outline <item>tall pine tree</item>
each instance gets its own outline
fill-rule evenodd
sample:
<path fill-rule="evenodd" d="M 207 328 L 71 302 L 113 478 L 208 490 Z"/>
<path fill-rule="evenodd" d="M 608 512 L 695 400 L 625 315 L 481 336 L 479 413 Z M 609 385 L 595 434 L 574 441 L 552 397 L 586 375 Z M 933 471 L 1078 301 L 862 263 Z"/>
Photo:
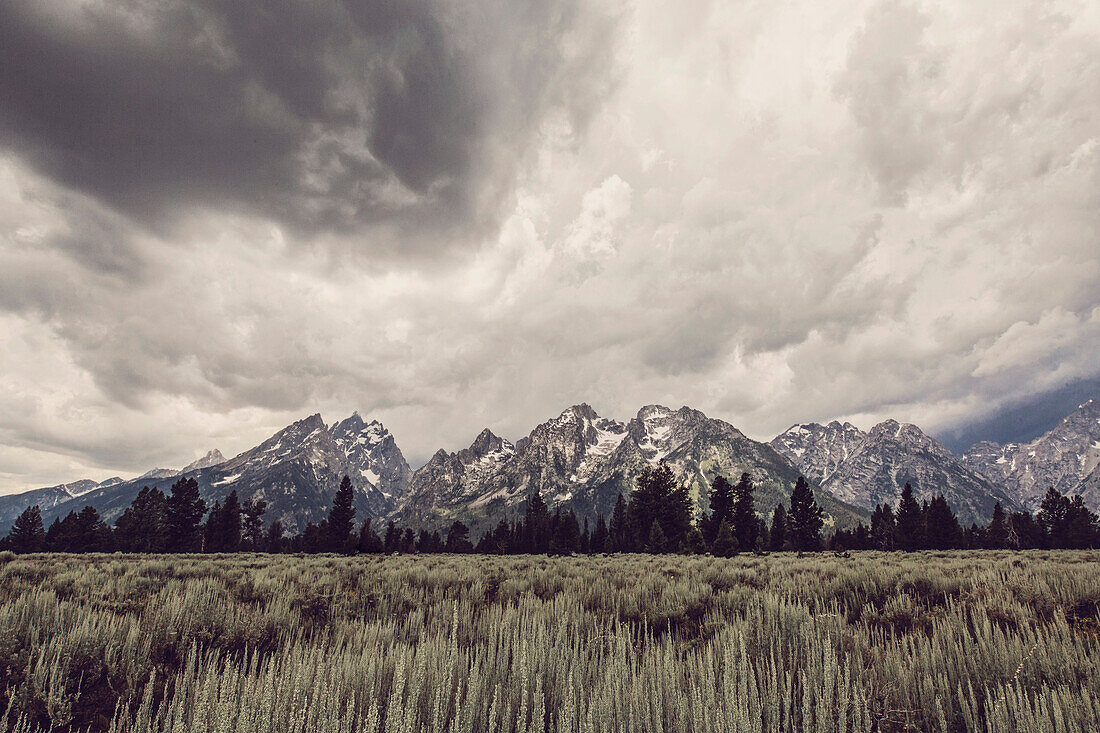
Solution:
<path fill-rule="evenodd" d="M 925 547 L 925 533 L 924 518 L 921 507 L 916 500 L 910 484 L 906 483 L 901 494 L 895 519 L 895 543 L 899 550 L 914 551 Z"/>
<path fill-rule="evenodd" d="M 6 539 L 7 549 L 20 554 L 39 552 L 45 550 L 46 534 L 39 506 L 33 505 L 24 510 L 17 518 Z"/>
<path fill-rule="evenodd" d="M 782 551 L 785 547 L 787 540 L 787 527 L 788 523 L 786 510 L 783 503 L 779 502 L 773 511 L 771 529 L 769 535 L 769 542 L 771 551 Z"/>
<path fill-rule="evenodd" d="M 752 551 L 756 546 L 759 526 L 754 507 L 753 492 L 754 488 L 751 476 L 747 473 L 742 473 L 740 480 L 734 490 L 734 502 L 731 526 L 740 548 L 746 551 Z"/>
<path fill-rule="evenodd" d="M 165 518 L 165 549 L 169 552 L 196 552 L 199 548 L 201 533 L 200 523 L 206 511 L 206 505 L 200 496 L 197 481 L 193 478 L 181 478 L 172 485 L 170 495 L 167 500 Z"/>
<path fill-rule="evenodd" d="M 788 524 L 789 538 L 793 548 L 799 551 L 815 551 L 821 548 L 821 530 L 823 526 L 823 511 L 817 504 L 812 491 L 805 478 L 800 476 L 790 499 L 790 510 L 788 516 Z"/>
<path fill-rule="evenodd" d="M 733 487 L 724 476 L 717 475 L 712 482 L 709 500 L 709 515 L 704 515 L 700 523 L 700 529 L 708 546 L 713 545 L 722 521 L 732 522 L 732 514 L 735 501 Z"/>
<path fill-rule="evenodd" d="M 353 487 L 349 476 L 345 475 L 334 497 L 327 521 L 327 528 L 326 549 L 331 552 L 342 552 L 349 551 L 353 547 L 352 534 L 354 530 L 354 523 L 355 513 Z"/>

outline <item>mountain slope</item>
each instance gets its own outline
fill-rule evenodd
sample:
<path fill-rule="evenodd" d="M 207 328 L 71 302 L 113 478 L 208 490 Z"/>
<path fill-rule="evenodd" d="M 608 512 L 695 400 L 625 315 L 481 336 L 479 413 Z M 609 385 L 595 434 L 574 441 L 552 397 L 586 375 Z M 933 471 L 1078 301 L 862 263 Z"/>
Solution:
<path fill-rule="evenodd" d="M 848 422 L 833 421 L 825 425 L 811 423 L 793 426 L 768 443 L 800 468 L 807 479 L 820 485 L 834 474 L 856 451 L 868 435 Z"/>
<path fill-rule="evenodd" d="M 1016 499 L 1001 487 L 968 469 L 959 458 L 914 425 L 889 420 L 874 426 L 847 459 L 841 463 L 823 484 L 824 488 L 839 498 L 869 510 L 881 502 L 888 502 L 896 507 L 902 488 L 909 482 L 920 500 L 943 494 L 963 524 L 988 521 L 996 502 L 1000 501 L 1006 509 L 1016 508 Z"/>
<path fill-rule="evenodd" d="M 212 464 L 183 474 L 196 480 L 208 508 L 235 490 L 241 502 L 248 498 L 261 499 L 268 503 L 265 521 L 281 520 L 288 531 L 299 531 L 310 521 L 317 522 L 326 517 L 334 494 L 344 474 L 350 477 L 355 488 L 355 503 L 358 517 L 381 517 L 392 509 L 394 500 L 370 479 L 386 486 L 394 496 L 404 490 L 410 470 L 391 436 L 378 422 L 366 423 L 356 414 L 329 429 L 317 414 L 287 426 L 259 445 L 228 460 L 216 462 L 212 452 L 207 457 Z M 61 502 L 43 513 L 47 521 L 87 505 L 93 505 L 107 522 L 114 523 L 143 486 L 157 487 L 166 493 L 181 474 L 177 472 L 155 471 L 142 478 L 97 488 L 84 495 Z"/>
<path fill-rule="evenodd" d="M 682 482 L 686 482 L 697 507 L 705 507 L 711 481 L 718 473 L 736 479 L 742 471 L 752 473 L 756 486 L 757 509 L 768 514 L 780 500 L 787 500 L 800 473 L 793 464 L 768 445 L 753 441 L 729 424 L 687 407 L 676 410 L 657 405 L 644 406 L 627 424 L 602 417 L 584 403 L 564 410 L 560 415 L 537 426 L 510 451 L 496 452 L 489 459 L 479 456 L 478 441 L 464 453 L 477 461 L 463 460 L 464 452 L 449 454 L 440 450 L 416 475 L 394 515 L 401 522 L 441 525 L 458 518 L 478 528 L 521 512 L 524 500 L 538 490 L 551 506 L 570 506 L 582 517 L 595 518 L 597 512 L 609 516 L 620 492 L 629 497 L 639 472 L 664 460 Z M 863 513 L 819 491 L 818 498 L 837 524 L 850 527 Z"/>
<path fill-rule="evenodd" d="M 1033 510 L 1037 508 L 1047 489 L 1052 486 L 1064 494 L 1083 493 L 1086 489 L 1085 482 L 1100 463 L 1100 402 L 1090 400 L 1080 406 L 1050 431 L 1028 443 L 1010 443 L 1005 445 L 989 442 L 979 442 L 965 452 L 964 461 L 970 469 L 1005 487 L 1024 505 Z M 1095 498 L 1090 505 L 1095 509 L 1100 507 Z"/>
<path fill-rule="evenodd" d="M 92 480 L 85 479 L 74 482 L 50 487 L 45 487 L 12 495 L 0 496 L 0 531 L 6 532 L 24 510 L 31 506 L 37 505 L 44 511 L 74 499 L 94 489 L 100 485 Z"/>

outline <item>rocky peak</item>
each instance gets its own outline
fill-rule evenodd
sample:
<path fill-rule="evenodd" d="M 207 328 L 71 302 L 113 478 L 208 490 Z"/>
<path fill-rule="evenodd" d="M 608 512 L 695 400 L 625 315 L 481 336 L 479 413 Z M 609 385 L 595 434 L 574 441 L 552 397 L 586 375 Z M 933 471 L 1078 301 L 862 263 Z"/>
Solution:
<path fill-rule="evenodd" d="M 810 481 L 820 484 L 827 480 L 858 448 L 867 435 L 850 423 L 833 420 L 825 426 L 817 423 L 796 424 L 773 439 L 770 445 L 795 464 Z"/>
<path fill-rule="evenodd" d="M 328 431 L 343 457 L 348 475 L 360 482 L 364 481 L 376 487 L 387 496 L 396 496 L 405 490 L 412 476 L 412 472 L 391 434 L 379 420 L 365 420 L 357 410 L 351 416 L 334 424 Z"/>
<path fill-rule="evenodd" d="M 184 467 L 180 472 L 184 474 L 193 471 L 221 464 L 227 460 L 218 449 L 213 449 L 208 452 L 202 457 Z"/>
<path fill-rule="evenodd" d="M 508 454 L 514 453 L 514 446 L 508 441 L 495 435 L 490 429 L 486 428 L 482 431 L 468 448 L 464 449 L 457 454 L 460 461 L 467 464 L 490 457 L 501 457 Z"/>

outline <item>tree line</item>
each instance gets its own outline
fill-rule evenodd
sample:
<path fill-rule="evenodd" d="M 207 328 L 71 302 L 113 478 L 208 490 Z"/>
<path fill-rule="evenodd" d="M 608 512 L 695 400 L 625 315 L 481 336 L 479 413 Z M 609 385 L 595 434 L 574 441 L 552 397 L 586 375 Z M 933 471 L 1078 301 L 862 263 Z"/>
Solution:
<path fill-rule="evenodd" d="M 905 485 L 896 510 L 888 503 L 877 505 L 872 514 L 870 528 L 861 523 L 852 531 L 837 531 L 830 540 L 835 549 L 921 550 L 974 549 L 1088 549 L 1100 547 L 1100 523 L 1096 514 L 1085 505 L 1081 496 L 1067 497 L 1052 487 L 1048 489 L 1036 514 L 1018 510 L 1008 515 L 998 501 L 995 505 L 989 525 L 974 524 L 964 529 L 942 494 L 918 504 L 910 484 Z"/>
<path fill-rule="evenodd" d="M 876 505 L 869 527 L 861 522 L 854 530 L 838 530 L 823 540 L 824 514 L 805 478 L 799 477 L 788 506 L 779 502 L 767 520 L 756 513 L 752 476 L 744 472 L 735 485 L 722 475 L 713 479 L 708 498 L 708 510 L 696 519 L 687 489 L 664 463 L 641 472 L 628 501 L 621 493 L 609 518 L 598 512 L 594 522 L 580 521 L 572 508 L 550 509 L 538 491 L 526 500 L 520 518 L 504 519 L 473 543 L 468 525 L 455 520 L 445 532 L 400 527 L 391 520 L 380 532 L 369 517 L 356 526 L 353 486 L 345 475 L 326 518 L 289 537 L 279 519 L 265 525 L 266 501 L 247 499 L 241 503 L 235 490 L 208 510 L 194 478 L 179 479 L 167 493 L 145 486 L 111 528 L 91 505 L 58 519 L 45 529 L 38 505 L 30 507 L 19 516 L 0 548 L 17 552 L 106 552 L 179 553 L 183 552 L 410 553 L 558 554 L 635 552 L 654 553 L 708 553 L 726 558 L 740 552 L 843 550 L 863 550 L 1087 548 L 1100 546 L 1097 516 L 1084 505 L 1080 496 L 1067 497 L 1050 488 L 1036 516 L 1022 511 L 1007 515 L 998 502 L 989 525 L 963 529 L 942 494 L 920 505 L 907 483 L 896 510 L 888 503 Z"/>

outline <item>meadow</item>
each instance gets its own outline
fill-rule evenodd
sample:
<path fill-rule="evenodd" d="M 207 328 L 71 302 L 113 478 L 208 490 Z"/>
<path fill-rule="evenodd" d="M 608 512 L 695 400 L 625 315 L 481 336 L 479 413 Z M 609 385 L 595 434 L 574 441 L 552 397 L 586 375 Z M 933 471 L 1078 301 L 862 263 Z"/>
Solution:
<path fill-rule="evenodd" d="M 996 733 L 1100 730 L 1100 551 L 961 551 L 747 556 L 720 559 L 705 556 L 643 555 L 560 557 L 531 556 L 45 555 L 0 555 L 0 731 L 361 732 L 461 731 L 465 733 L 728 731 L 987 731 Z"/>

